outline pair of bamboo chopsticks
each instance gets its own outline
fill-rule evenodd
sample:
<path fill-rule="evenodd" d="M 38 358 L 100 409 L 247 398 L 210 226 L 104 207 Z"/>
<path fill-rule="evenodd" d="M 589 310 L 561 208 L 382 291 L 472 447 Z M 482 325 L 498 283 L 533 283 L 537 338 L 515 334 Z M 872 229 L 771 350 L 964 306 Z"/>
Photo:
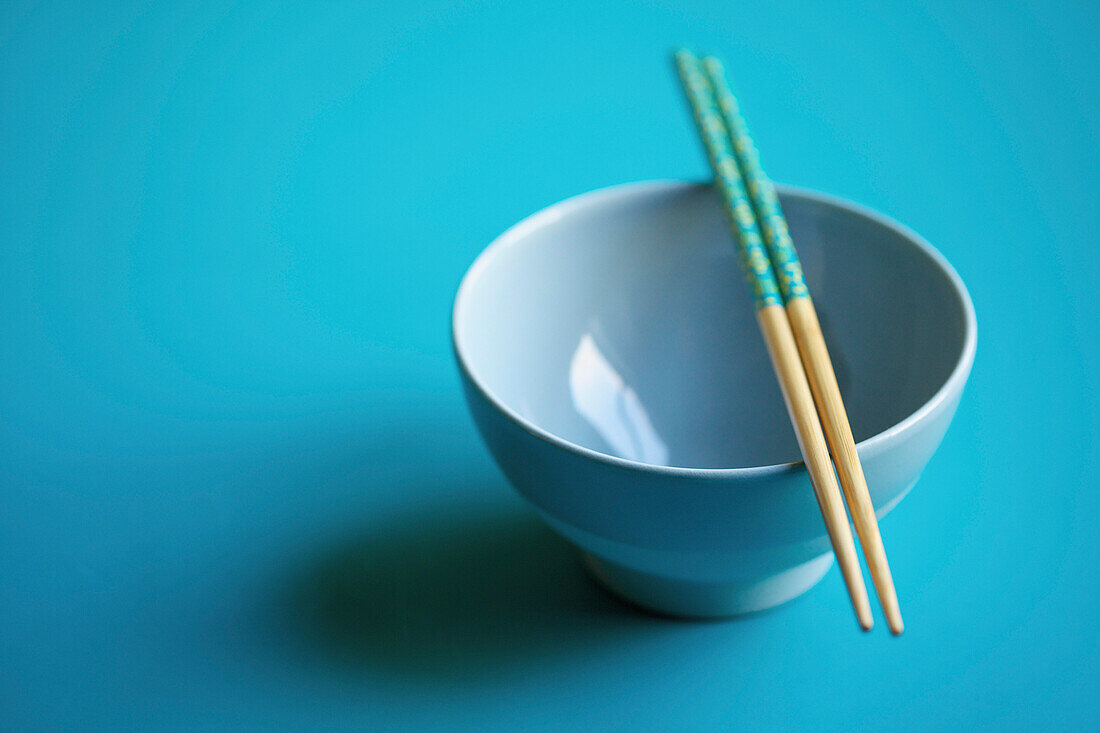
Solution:
<path fill-rule="evenodd" d="M 739 260 L 754 294 L 757 316 L 833 548 L 861 627 L 868 631 L 873 625 L 870 606 L 837 478 L 841 486 L 890 630 L 896 635 L 904 630 L 895 590 L 855 443 L 815 310 L 773 186 L 760 165 L 759 156 L 719 61 L 711 56 L 701 62 L 692 52 L 680 49 L 674 58 L 738 243 Z"/>

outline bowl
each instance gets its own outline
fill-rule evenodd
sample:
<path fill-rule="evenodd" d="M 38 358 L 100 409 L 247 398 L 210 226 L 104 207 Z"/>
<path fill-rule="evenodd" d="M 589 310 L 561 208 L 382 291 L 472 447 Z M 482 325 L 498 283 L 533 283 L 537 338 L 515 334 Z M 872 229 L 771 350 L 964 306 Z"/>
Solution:
<path fill-rule="evenodd" d="M 644 608 L 674 616 L 717 617 L 757 611 L 791 600 L 817 583 L 833 563 L 831 548 L 761 335 L 715 191 L 707 184 L 667 181 L 619 185 L 567 199 L 521 221 L 489 245 L 462 279 L 453 308 L 453 345 L 470 412 L 501 471 L 551 527 L 580 549 L 591 572 L 612 592 Z M 959 276 L 938 252 L 907 228 L 860 206 L 819 193 L 781 185 L 779 195 L 817 307 L 877 513 L 881 518 L 911 489 L 943 437 L 961 396 L 975 354 L 976 324 L 972 303 Z"/>

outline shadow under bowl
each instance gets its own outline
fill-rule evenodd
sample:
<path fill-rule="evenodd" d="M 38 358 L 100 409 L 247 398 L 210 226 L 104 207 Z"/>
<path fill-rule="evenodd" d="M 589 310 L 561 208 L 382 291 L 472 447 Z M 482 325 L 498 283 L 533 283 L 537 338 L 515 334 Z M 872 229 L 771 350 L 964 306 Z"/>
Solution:
<path fill-rule="evenodd" d="M 672 615 L 711 617 L 761 610 L 789 600 L 816 584 L 832 563 L 831 550 L 739 268 L 717 195 L 708 184 L 648 182 L 611 187 L 566 200 L 529 217 L 505 232 L 476 259 L 458 288 L 453 315 L 454 347 L 469 407 L 483 438 L 503 472 L 552 527 L 585 552 L 587 565 L 604 585 L 641 606 Z M 944 258 L 914 232 L 864 208 L 820 193 L 780 186 L 780 197 L 825 334 L 876 509 L 881 517 L 907 493 L 939 444 L 952 418 L 973 361 L 977 334 L 973 307 L 962 282 Z"/>

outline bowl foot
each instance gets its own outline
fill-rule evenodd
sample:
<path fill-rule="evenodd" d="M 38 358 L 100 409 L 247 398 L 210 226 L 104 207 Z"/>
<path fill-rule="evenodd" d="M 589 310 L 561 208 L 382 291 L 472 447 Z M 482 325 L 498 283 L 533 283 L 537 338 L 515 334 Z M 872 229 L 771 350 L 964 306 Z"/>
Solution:
<path fill-rule="evenodd" d="M 806 563 L 758 581 L 742 582 L 703 582 L 677 579 L 643 572 L 584 553 L 584 563 L 602 585 L 616 595 L 647 610 L 670 616 L 697 618 L 721 618 L 760 611 L 780 605 L 802 594 L 819 582 L 834 562 L 834 555 L 830 552 Z"/>

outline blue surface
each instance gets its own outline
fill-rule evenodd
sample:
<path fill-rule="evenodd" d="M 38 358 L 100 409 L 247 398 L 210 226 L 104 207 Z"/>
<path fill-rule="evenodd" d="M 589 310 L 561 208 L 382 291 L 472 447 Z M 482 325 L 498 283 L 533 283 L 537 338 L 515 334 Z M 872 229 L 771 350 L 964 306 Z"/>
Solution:
<path fill-rule="evenodd" d="M 0 11 L 0 652 L 0 721 L 5 729 L 332 728 L 703 730 L 719 728 L 1093 728 L 1100 726 L 1100 572 L 1096 373 L 1100 146 L 1096 4 L 836 4 L 810 11 L 779 3 L 475 3 L 5 4 Z M 903 638 L 855 633 L 836 570 L 804 598 L 776 611 L 730 623 L 687 624 L 641 616 L 604 596 L 501 479 L 467 419 L 447 340 L 450 301 L 464 268 L 493 236 L 526 214 L 574 193 L 621 181 L 707 174 L 665 52 L 686 41 L 724 56 L 772 178 L 859 200 L 917 229 L 950 259 L 969 286 L 979 318 L 979 355 L 949 436 L 912 494 L 882 525 L 908 626 Z"/>

